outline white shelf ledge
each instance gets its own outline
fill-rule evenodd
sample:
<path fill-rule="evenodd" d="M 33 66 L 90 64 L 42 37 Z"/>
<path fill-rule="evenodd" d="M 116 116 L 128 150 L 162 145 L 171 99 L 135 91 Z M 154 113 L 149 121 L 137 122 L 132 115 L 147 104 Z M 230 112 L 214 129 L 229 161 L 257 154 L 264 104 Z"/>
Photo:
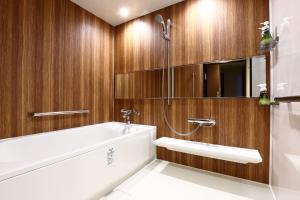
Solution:
<path fill-rule="evenodd" d="M 258 150 L 243 148 L 234 147 L 219 145 L 210 144 L 206 143 L 189 141 L 185 140 L 176 139 L 172 138 L 163 137 L 152 142 L 157 146 L 164 147 L 170 150 L 185 153 L 206 157 L 223 160 L 240 163 L 244 164 L 251 163 L 261 163 L 262 159 L 260 154 Z"/>

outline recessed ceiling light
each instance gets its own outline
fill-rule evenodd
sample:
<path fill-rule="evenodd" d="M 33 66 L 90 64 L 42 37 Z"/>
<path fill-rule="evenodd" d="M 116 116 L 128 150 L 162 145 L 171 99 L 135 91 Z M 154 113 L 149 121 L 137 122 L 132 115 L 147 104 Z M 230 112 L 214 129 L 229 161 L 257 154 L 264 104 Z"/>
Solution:
<path fill-rule="evenodd" d="M 122 7 L 121 9 L 120 7 L 119 14 L 119 15 L 123 17 L 127 17 L 129 13 L 129 11 L 126 7 Z"/>

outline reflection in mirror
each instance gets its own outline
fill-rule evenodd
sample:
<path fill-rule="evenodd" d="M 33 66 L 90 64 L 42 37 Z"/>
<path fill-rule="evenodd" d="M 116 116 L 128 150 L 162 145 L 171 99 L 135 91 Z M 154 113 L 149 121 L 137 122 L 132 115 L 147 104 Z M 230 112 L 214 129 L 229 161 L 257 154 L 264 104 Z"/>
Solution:
<path fill-rule="evenodd" d="M 262 83 L 266 83 L 266 60 L 264 56 L 259 56 L 240 60 L 227 62 L 208 64 L 204 64 L 204 97 L 259 97 L 259 89 L 257 85 Z"/>
<path fill-rule="evenodd" d="M 251 96 L 254 97 L 259 97 L 260 95 L 260 90 L 258 86 L 256 86 L 262 83 L 267 83 L 266 76 L 267 78 L 267 66 L 266 57 L 264 56 L 256 56 L 251 58 L 251 88 L 252 88 L 251 92 Z"/>
<path fill-rule="evenodd" d="M 262 83 L 266 83 L 266 60 L 265 56 L 257 56 L 249 58 L 230 61 L 215 62 L 176 67 L 171 68 L 171 98 L 192 98 L 215 97 L 259 97 L 259 89 L 257 85 Z M 115 99 L 142 99 L 161 98 L 162 94 L 162 68 L 149 71 L 141 71 L 115 75 Z M 167 97 L 167 78 L 165 77 L 164 90 L 164 97 Z M 167 71 L 165 68 L 165 76 L 167 75 Z"/>

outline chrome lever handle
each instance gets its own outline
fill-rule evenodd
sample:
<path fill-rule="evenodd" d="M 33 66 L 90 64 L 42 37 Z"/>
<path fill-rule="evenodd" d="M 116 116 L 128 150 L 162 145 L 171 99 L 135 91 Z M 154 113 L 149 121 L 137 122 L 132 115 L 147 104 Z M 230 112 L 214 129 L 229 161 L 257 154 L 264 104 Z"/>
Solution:
<path fill-rule="evenodd" d="M 140 116 L 141 113 L 140 112 L 133 109 L 132 112 L 138 116 Z"/>
<path fill-rule="evenodd" d="M 121 109 L 121 113 L 124 115 L 128 115 L 135 114 L 139 116 L 140 114 L 140 112 L 133 109 Z"/>
<path fill-rule="evenodd" d="M 133 109 L 121 109 L 122 116 L 124 120 L 125 120 L 127 124 L 130 124 L 131 122 L 131 115 L 134 114 L 138 115 L 139 117 L 140 113 L 140 112 Z"/>

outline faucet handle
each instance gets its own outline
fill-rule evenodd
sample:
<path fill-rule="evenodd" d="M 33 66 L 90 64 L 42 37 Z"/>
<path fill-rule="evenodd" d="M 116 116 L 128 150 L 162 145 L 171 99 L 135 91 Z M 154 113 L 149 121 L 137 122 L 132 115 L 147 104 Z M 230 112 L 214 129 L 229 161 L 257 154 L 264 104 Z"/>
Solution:
<path fill-rule="evenodd" d="M 140 112 L 136 110 L 132 109 L 121 109 L 121 113 L 126 116 L 133 114 L 135 114 L 139 116 L 140 114 Z"/>
<path fill-rule="evenodd" d="M 133 109 L 132 112 L 138 116 L 140 116 L 141 113 L 138 111 Z"/>
<path fill-rule="evenodd" d="M 140 112 L 133 109 L 121 109 L 122 116 L 125 121 L 126 121 L 127 125 L 131 123 L 130 118 L 131 120 L 131 115 L 134 114 L 138 116 L 140 115 Z"/>
<path fill-rule="evenodd" d="M 132 110 L 130 109 L 121 109 L 121 113 L 126 116 L 127 114 L 127 116 L 131 114 L 132 112 Z"/>

